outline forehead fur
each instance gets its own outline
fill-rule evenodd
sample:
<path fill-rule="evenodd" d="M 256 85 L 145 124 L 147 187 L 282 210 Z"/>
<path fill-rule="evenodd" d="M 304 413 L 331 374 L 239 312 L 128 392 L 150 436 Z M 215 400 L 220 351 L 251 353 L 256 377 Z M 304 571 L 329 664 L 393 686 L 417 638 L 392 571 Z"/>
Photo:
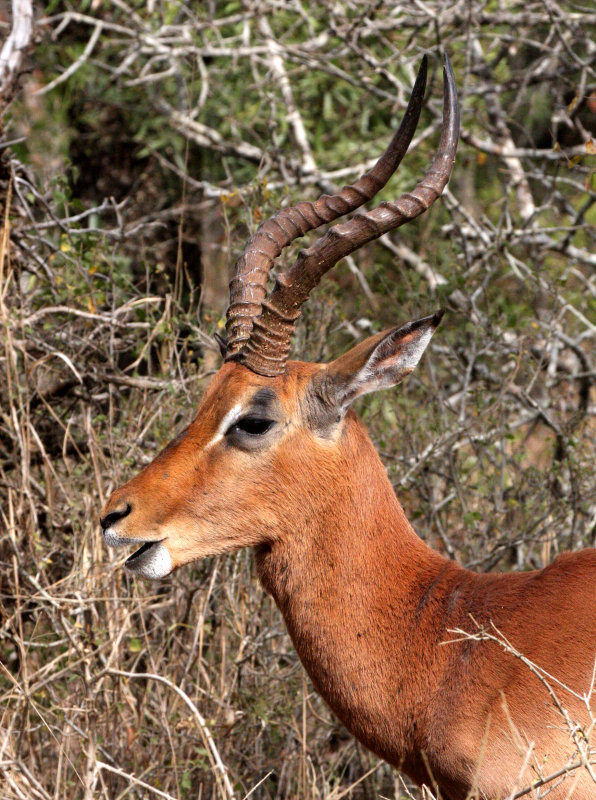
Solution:
<path fill-rule="evenodd" d="M 238 404 L 247 411 L 255 402 L 259 406 L 265 406 L 267 402 L 278 401 L 286 414 L 290 417 L 294 415 L 310 383 L 311 377 L 325 367 L 324 365 L 295 361 L 289 361 L 284 375 L 273 377 L 259 376 L 239 363 L 229 362 L 223 365 L 213 378 L 200 402 L 195 421 L 215 428 L 228 411 Z"/>

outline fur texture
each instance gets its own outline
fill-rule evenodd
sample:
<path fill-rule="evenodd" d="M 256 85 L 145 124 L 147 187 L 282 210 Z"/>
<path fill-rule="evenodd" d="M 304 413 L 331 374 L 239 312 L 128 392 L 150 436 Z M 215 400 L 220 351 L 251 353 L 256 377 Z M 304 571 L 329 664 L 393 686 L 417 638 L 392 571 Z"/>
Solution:
<path fill-rule="evenodd" d="M 365 374 L 367 391 L 375 383 L 376 345 L 400 339 L 382 334 L 328 366 L 289 362 L 285 376 L 261 378 L 239 364 L 228 363 L 219 371 L 202 400 L 195 420 L 143 471 L 111 496 L 103 512 L 113 536 L 162 542 L 174 568 L 204 556 L 254 545 L 261 582 L 275 599 L 302 662 L 318 691 L 350 732 L 371 750 L 421 783 L 437 786 L 446 800 L 461 800 L 474 790 L 480 798 L 504 798 L 537 777 L 537 766 L 547 775 L 564 767 L 574 750 L 566 721 L 546 686 L 528 666 L 495 641 L 478 641 L 481 629 L 505 640 L 543 671 L 572 722 L 588 723 L 588 713 L 582 697 L 590 691 L 596 653 L 596 550 L 562 555 L 546 568 L 536 572 L 478 576 L 441 557 L 418 538 L 407 520 L 367 434 L 351 410 L 344 413 L 342 398 L 362 393 L 356 382 Z M 595 798 L 596 787 L 584 770 L 578 770 L 549 794 L 550 800 Z M 411 369 L 412 332 L 407 330 L 402 362 L 398 353 L 390 365 L 397 376 Z M 242 431 L 242 420 L 253 415 L 270 419 L 273 425 L 260 437 Z M 452 633 L 456 629 L 467 631 L 474 639 Z M 387 353 L 379 360 L 386 371 Z M 428 340 L 428 325 L 419 334 Z"/>

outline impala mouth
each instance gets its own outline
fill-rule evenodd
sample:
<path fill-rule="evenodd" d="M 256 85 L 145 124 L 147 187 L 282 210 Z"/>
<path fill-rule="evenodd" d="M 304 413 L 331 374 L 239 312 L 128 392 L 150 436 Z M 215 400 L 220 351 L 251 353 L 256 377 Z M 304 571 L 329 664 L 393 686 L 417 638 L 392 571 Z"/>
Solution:
<path fill-rule="evenodd" d="M 143 543 L 141 547 L 126 559 L 124 566 L 129 570 L 143 577 L 153 579 L 163 578 L 172 571 L 172 563 L 170 555 L 163 543 L 165 539 L 154 541 L 147 541 Z"/>
<path fill-rule="evenodd" d="M 126 559 L 124 566 L 129 570 L 143 577 L 155 579 L 164 577 L 172 571 L 172 559 L 164 543 L 167 537 L 157 540 L 147 540 L 134 537 L 125 537 L 118 534 L 111 527 L 103 531 L 103 537 L 106 544 L 111 547 L 120 547 L 134 545 L 142 546 Z"/>
<path fill-rule="evenodd" d="M 140 559 L 153 548 L 165 540 L 148 541 L 144 542 L 142 546 L 126 559 L 125 566 L 132 569 L 137 565 L 141 563 L 139 560 Z"/>

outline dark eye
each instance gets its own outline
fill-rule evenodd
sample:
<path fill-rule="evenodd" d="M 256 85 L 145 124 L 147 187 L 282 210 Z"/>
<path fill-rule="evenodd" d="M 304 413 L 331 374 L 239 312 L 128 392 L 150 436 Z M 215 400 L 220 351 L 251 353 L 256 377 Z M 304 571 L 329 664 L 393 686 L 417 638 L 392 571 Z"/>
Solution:
<path fill-rule="evenodd" d="M 272 420 L 264 419 L 265 418 L 247 416 L 239 420 L 232 428 L 230 432 L 239 431 L 250 435 L 259 436 L 264 434 L 271 429 L 274 423 Z"/>

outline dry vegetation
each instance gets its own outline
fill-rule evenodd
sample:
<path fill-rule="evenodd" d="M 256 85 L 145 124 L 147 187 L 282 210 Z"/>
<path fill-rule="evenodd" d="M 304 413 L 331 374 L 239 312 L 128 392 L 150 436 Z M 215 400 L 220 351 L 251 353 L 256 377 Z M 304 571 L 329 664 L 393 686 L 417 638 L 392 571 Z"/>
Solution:
<path fill-rule="evenodd" d="M 444 305 L 449 312 L 421 368 L 403 387 L 369 399 L 361 410 L 414 526 L 432 545 L 475 570 L 531 569 L 549 562 L 559 551 L 593 545 L 596 538 L 595 444 L 596 222 L 596 14 L 587 2 L 364 2 L 359 0 L 209 4 L 160 0 L 38 4 L 32 41 L 18 81 L 0 58 L 3 136 L 0 154 L 0 773 L 2 800 L 160 798 L 401 798 L 410 795 L 399 776 L 355 743 L 331 717 L 305 677 L 276 610 L 257 584 L 248 551 L 196 564 L 154 585 L 130 579 L 119 556 L 103 548 L 97 520 L 103 499 L 151 458 L 185 422 L 218 361 L 212 335 L 222 324 L 228 273 L 246 235 L 280 203 L 312 196 L 357 176 L 383 148 L 401 115 L 422 53 L 448 50 L 462 94 L 462 140 L 453 179 L 440 204 L 417 223 L 386 237 L 342 264 L 309 306 L 295 348 L 306 359 L 329 359 L 366 334 Z M 436 143 L 441 107 L 439 58 L 434 58 L 427 101 L 413 151 L 384 196 L 395 195 L 419 176 Z"/>

